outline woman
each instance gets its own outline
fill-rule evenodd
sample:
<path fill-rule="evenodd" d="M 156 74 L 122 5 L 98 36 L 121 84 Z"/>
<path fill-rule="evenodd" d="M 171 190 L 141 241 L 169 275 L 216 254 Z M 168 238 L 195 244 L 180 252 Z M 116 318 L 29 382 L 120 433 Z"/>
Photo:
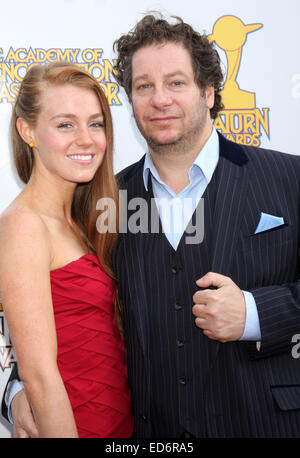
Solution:
<path fill-rule="evenodd" d="M 11 126 L 14 160 L 19 176 L 27 185 L 0 217 L 0 292 L 7 321 L 18 362 L 19 373 L 29 400 L 40 437 L 129 437 L 132 433 L 132 418 L 123 344 L 117 327 L 114 313 L 115 281 L 111 266 L 111 255 L 117 234 L 107 232 L 101 234 L 96 231 L 96 203 L 100 197 L 112 197 L 116 203 L 118 193 L 112 166 L 113 135 L 111 114 L 106 98 L 96 80 L 78 67 L 65 62 L 31 67 L 23 80 L 13 111 Z"/>

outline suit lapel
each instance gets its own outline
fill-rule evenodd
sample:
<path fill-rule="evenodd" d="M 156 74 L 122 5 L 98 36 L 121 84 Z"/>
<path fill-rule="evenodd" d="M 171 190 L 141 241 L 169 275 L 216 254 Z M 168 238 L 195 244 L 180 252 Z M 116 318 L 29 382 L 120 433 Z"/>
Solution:
<path fill-rule="evenodd" d="M 217 169 L 217 190 L 213 222 L 212 252 L 211 267 L 213 272 L 220 273 L 227 276 L 231 276 L 231 267 L 236 246 L 238 239 L 239 231 L 245 206 L 245 202 L 249 177 L 249 168 L 244 165 L 249 161 L 247 157 L 240 145 L 227 141 L 223 136 L 219 135 L 220 147 L 220 157 Z"/>
<path fill-rule="evenodd" d="M 148 308 L 147 295 L 145 281 L 146 275 L 144 262 L 149 262 L 149 259 L 145 259 L 144 253 L 143 234 L 137 234 L 131 233 L 129 229 L 125 236 L 124 249 L 124 261 L 127 266 L 128 278 L 130 278 L 130 293 L 133 298 L 133 311 L 135 319 L 137 332 L 145 357 L 146 368 L 149 362 L 148 353 L 149 335 Z M 152 186 L 148 187 L 148 191 L 145 190 L 143 179 L 143 167 L 145 155 L 141 160 L 130 169 L 124 176 L 124 182 L 127 183 L 127 196 L 128 200 L 127 204 L 133 199 L 139 198 L 147 203 L 148 211 L 148 222 L 149 228 L 151 227 L 150 212 L 151 208 Z M 130 217 L 135 211 L 128 210 L 127 217 L 127 223 Z M 148 186 L 151 181 L 152 180 L 148 180 Z"/>
<path fill-rule="evenodd" d="M 220 147 L 220 158 L 216 172 L 217 176 L 217 190 L 213 222 L 213 227 L 211 269 L 212 271 L 226 276 L 231 277 L 231 269 L 236 246 L 239 236 L 240 227 L 244 213 L 247 190 L 249 179 L 249 167 L 244 165 L 249 161 L 242 147 L 232 142 L 227 141 L 223 136 L 219 135 Z M 220 342 L 216 341 L 210 341 L 209 349 L 212 362 L 216 359 L 220 346 Z"/>

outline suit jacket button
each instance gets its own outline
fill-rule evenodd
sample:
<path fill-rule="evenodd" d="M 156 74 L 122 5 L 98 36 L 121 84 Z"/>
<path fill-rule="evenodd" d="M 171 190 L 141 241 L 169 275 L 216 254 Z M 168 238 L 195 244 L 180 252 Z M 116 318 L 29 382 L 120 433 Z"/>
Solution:
<path fill-rule="evenodd" d="M 180 304 L 176 303 L 174 305 L 175 310 L 178 311 L 182 309 L 182 306 Z"/>
<path fill-rule="evenodd" d="M 178 339 L 176 342 L 178 347 L 180 348 L 184 346 L 184 342 Z"/>
<path fill-rule="evenodd" d="M 142 415 L 140 416 L 142 420 L 145 424 L 148 423 L 148 418 L 144 415 Z"/>
<path fill-rule="evenodd" d="M 186 382 L 186 377 L 180 377 L 179 379 L 179 383 L 182 385 L 186 385 L 187 381 Z"/>
<path fill-rule="evenodd" d="M 173 266 L 172 269 L 172 274 L 177 274 L 178 272 L 178 268 L 175 266 Z"/>

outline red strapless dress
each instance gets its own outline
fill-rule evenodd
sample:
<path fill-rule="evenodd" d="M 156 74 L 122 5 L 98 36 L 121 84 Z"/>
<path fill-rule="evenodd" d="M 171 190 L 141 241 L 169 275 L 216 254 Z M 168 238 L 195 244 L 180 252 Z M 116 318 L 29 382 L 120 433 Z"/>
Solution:
<path fill-rule="evenodd" d="M 50 272 L 52 295 L 57 335 L 58 351 L 58 366 L 72 406 L 79 436 L 87 438 L 98 437 L 130 437 L 133 430 L 133 421 L 125 360 L 125 351 L 116 322 L 114 311 L 115 292 L 113 282 L 103 269 L 96 255 L 92 254 L 87 254 L 59 269 Z"/>

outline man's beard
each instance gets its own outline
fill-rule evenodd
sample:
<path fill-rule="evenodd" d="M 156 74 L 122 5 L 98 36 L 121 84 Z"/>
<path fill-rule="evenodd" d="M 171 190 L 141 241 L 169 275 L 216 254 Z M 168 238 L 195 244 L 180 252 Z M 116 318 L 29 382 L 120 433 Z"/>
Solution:
<path fill-rule="evenodd" d="M 145 138 L 150 149 L 152 149 L 155 153 L 160 154 L 175 154 L 180 155 L 190 151 L 193 147 L 197 141 L 203 130 L 203 126 L 198 125 L 189 131 L 178 136 L 178 138 L 168 143 L 162 143 L 158 142 L 155 138 L 149 137 L 145 137 Z"/>
<path fill-rule="evenodd" d="M 201 109 L 201 113 L 198 113 L 197 120 L 191 127 L 190 129 L 184 132 L 184 131 L 178 134 L 177 138 L 172 141 L 168 142 L 160 142 L 153 136 L 147 134 L 139 122 L 137 117 L 135 115 L 135 120 L 138 128 L 140 132 L 145 139 L 150 150 L 158 154 L 175 154 L 180 155 L 184 154 L 193 150 L 198 143 L 205 126 L 206 121 L 205 112 L 206 110 Z"/>

